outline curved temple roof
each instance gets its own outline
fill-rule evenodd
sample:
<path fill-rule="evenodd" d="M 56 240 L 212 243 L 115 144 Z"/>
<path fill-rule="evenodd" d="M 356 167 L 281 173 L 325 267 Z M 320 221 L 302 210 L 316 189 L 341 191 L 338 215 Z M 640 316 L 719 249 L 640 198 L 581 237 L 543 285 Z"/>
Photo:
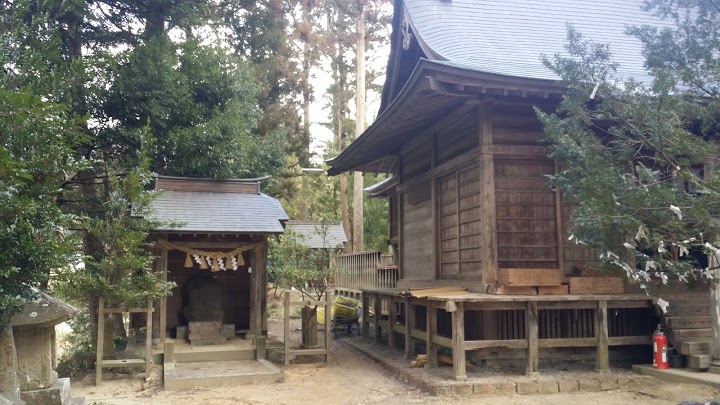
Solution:
<path fill-rule="evenodd" d="M 437 59 L 449 61 L 464 67 L 485 72 L 530 78 L 549 79 L 557 78 L 542 63 L 541 58 L 543 54 L 551 56 L 557 53 L 563 53 L 567 42 L 567 23 L 572 24 L 586 38 L 596 42 L 609 44 L 613 59 L 619 63 L 619 72 L 622 77 L 642 80 L 650 77 L 645 69 L 641 41 L 626 34 L 626 27 L 639 25 L 672 26 L 671 22 L 663 22 L 641 9 L 643 0 L 504 0 L 500 1 L 480 0 L 404 0 L 405 8 L 411 25 L 423 49 L 434 54 Z"/>
<path fill-rule="evenodd" d="M 392 47 L 380 114 L 375 122 L 340 155 L 328 161 L 330 176 L 346 171 L 371 168 L 380 172 L 390 171 L 394 150 L 377 151 L 382 147 L 397 147 L 398 141 L 389 139 L 406 136 L 404 128 L 393 128 L 393 122 L 406 120 L 410 110 L 412 87 L 422 86 L 421 79 L 425 77 L 427 71 L 450 70 L 452 74 L 465 76 L 464 83 L 475 83 L 479 80 L 510 83 L 510 88 L 552 86 L 557 77 L 541 63 L 543 55 L 564 54 L 567 41 L 568 24 L 572 24 L 584 37 L 597 43 L 609 43 L 613 60 L 619 64 L 618 73 L 619 77 L 648 81 L 650 76 L 644 65 L 641 42 L 625 33 L 629 26 L 649 25 L 659 27 L 675 27 L 671 21 L 663 21 L 641 9 L 644 0 L 396 0 Z M 415 41 L 428 60 L 418 59 L 411 46 Z M 408 62 L 416 68 L 411 74 L 407 72 Z M 399 69 L 405 69 L 405 73 L 399 74 Z"/>

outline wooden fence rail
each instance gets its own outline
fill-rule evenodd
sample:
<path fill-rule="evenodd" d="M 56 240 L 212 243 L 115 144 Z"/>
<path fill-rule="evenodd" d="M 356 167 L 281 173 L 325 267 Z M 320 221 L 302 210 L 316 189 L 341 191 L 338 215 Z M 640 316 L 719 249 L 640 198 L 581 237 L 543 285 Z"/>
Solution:
<path fill-rule="evenodd" d="M 338 256 L 334 258 L 337 271 L 335 278 L 335 287 L 352 290 L 356 290 L 378 288 L 395 288 L 398 280 L 398 267 L 392 264 L 392 256 L 385 255 L 378 251 L 371 251 L 369 252 L 362 252 Z"/>

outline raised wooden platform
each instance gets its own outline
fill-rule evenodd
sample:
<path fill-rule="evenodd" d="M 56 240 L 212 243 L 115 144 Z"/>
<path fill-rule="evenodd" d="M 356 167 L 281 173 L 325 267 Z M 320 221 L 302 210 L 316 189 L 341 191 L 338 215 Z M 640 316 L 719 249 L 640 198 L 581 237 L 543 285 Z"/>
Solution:
<path fill-rule="evenodd" d="M 388 346 L 393 349 L 397 344 L 396 335 L 404 335 L 406 356 L 414 357 L 416 341 L 424 341 L 430 367 L 437 366 L 437 351 L 440 346 L 452 349 L 455 380 L 466 380 L 465 355 L 466 351 L 501 350 L 525 350 L 527 362 L 526 372 L 531 375 L 538 371 L 539 348 L 571 348 L 596 347 L 596 367 L 600 370 L 609 370 L 609 346 L 650 345 L 653 326 L 654 300 L 643 294 L 528 295 L 497 295 L 445 290 L 434 294 L 425 292 L 422 298 L 410 296 L 404 289 L 363 289 L 363 309 L 369 315 L 363 318 L 363 334 L 369 336 L 370 324 L 374 324 L 373 339 L 378 344 L 384 331 L 387 335 Z M 417 316 L 424 311 L 424 317 Z"/>

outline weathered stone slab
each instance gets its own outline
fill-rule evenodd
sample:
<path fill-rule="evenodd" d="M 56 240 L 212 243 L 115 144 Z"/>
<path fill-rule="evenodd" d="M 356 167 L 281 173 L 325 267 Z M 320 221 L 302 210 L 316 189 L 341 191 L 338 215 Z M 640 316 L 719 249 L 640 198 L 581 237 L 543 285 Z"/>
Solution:
<path fill-rule="evenodd" d="M 44 389 L 28 391 L 21 391 L 21 399 L 28 405 L 63 405 L 69 403 L 70 399 L 70 378 L 59 378 L 52 387 Z"/>
<path fill-rule="evenodd" d="M 558 383 L 557 381 L 538 381 L 537 386 L 538 384 L 538 393 L 543 394 L 548 394 L 557 393 L 559 392 L 559 388 Z"/>
<path fill-rule="evenodd" d="M 575 392 L 579 390 L 579 385 L 577 380 L 571 379 L 564 379 L 558 381 L 558 385 L 559 391 L 564 393 Z"/>
<path fill-rule="evenodd" d="M 534 381 L 530 381 L 532 382 L 520 382 L 516 383 L 517 391 L 518 394 L 525 394 L 523 395 L 532 394 L 537 394 L 538 392 L 538 383 Z"/>

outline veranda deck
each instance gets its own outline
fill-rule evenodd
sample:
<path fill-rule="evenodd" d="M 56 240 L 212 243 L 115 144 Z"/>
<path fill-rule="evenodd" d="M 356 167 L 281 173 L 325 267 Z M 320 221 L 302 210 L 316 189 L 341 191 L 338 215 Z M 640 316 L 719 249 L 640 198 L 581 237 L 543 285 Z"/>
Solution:
<path fill-rule="evenodd" d="M 527 362 L 526 373 L 537 373 L 540 349 L 596 347 L 596 369 L 609 370 L 609 346 L 649 345 L 655 322 L 654 299 L 642 294 L 577 295 L 543 296 L 497 295 L 465 292 L 430 295 L 420 298 L 409 296 L 403 289 L 363 289 L 363 307 L 366 315 L 363 319 L 363 335 L 369 336 L 369 324 L 374 324 L 373 340 L 379 344 L 383 332 L 387 333 L 389 348 L 397 347 L 396 337 L 403 334 L 406 357 L 415 356 L 415 341 L 424 341 L 430 367 L 437 366 L 438 346 L 452 349 L 455 380 L 466 380 L 466 352 L 488 350 L 501 351 L 525 349 Z"/>

